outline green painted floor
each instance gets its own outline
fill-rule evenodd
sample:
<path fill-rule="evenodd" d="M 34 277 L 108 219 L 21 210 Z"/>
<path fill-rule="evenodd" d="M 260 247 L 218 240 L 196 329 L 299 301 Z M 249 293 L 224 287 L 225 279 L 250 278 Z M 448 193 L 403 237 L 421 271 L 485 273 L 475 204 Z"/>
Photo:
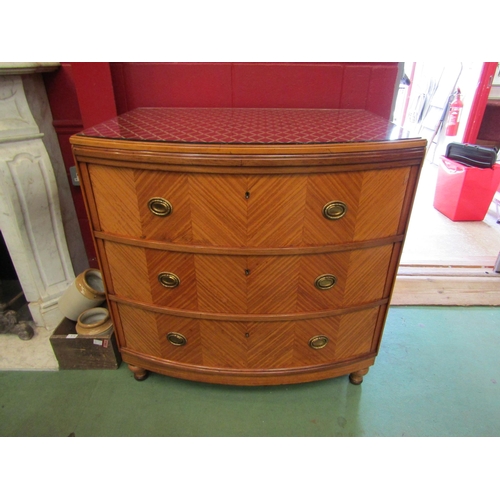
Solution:
<path fill-rule="evenodd" d="M 118 370 L 39 372 L 0 372 L 0 436 L 206 436 L 500 436 L 500 307 L 391 307 L 379 356 L 361 386 L 350 385 L 347 377 L 298 385 L 246 388 L 195 383 L 153 374 L 144 382 L 136 382 L 124 363 Z"/>

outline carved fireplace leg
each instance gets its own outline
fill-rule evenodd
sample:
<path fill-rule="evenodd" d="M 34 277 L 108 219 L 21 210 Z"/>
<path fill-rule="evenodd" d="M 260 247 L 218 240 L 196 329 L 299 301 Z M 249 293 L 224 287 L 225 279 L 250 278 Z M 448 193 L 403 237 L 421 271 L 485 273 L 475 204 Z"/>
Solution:
<path fill-rule="evenodd" d="M 359 370 L 350 374 L 349 377 L 350 382 L 355 385 L 360 385 L 363 381 L 363 377 L 368 373 L 369 369 L 367 368 L 365 369 Z"/>
<path fill-rule="evenodd" d="M 133 365 L 128 364 L 128 368 L 133 372 L 135 380 L 139 381 L 143 381 L 144 380 L 148 377 L 149 373 L 148 371 L 143 368 Z"/>

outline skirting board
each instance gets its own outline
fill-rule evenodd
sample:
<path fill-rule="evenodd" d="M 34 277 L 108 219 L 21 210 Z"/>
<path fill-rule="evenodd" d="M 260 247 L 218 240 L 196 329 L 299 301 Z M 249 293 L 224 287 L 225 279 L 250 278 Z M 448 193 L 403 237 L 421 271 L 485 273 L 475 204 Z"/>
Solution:
<path fill-rule="evenodd" d="M 500 306 L 500 274 L 494 272 L 492 267 L 477 267 L 473 268 L 465 267 L 403 267 L 399 268 L 392 296 L 391 305 L 432 305 L 455 306 Z"/>

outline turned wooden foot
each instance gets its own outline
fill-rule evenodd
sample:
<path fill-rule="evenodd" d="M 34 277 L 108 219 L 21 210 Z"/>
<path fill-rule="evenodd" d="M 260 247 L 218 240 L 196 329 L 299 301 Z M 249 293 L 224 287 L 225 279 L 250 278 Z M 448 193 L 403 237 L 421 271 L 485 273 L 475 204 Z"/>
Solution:
<path fill-rule="evenodd" d="M 133 365 L 128 364 L 128 368 L 133 372 L 135 380 L 139 381 L 143 381 L 144 380 L 148 377 L 149 373 L 148 371 L 143 368 Z"/>
<path fill-rule="evenodd" d="M 350 374 L 349 377 L 350 382 L 355 385 L 360 385 L 363 381 L 363 377 L 368 373 L 369 369 L 365 369 L 359 370 Z"/>

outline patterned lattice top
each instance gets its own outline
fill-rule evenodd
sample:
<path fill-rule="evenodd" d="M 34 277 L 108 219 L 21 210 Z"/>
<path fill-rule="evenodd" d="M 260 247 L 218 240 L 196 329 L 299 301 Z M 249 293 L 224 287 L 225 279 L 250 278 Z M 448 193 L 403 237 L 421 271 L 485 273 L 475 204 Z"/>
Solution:
<path fill-rule="evenodd" d="M 125 140 L 182 143 L 221 144 L 309 144 L 390 141 L 403 138 L 403 130 L 379 116 L 364 110 L 329 109 L 207 108 L 139 108 L 86 130 L 77 135 L 83 136 Z"/>

